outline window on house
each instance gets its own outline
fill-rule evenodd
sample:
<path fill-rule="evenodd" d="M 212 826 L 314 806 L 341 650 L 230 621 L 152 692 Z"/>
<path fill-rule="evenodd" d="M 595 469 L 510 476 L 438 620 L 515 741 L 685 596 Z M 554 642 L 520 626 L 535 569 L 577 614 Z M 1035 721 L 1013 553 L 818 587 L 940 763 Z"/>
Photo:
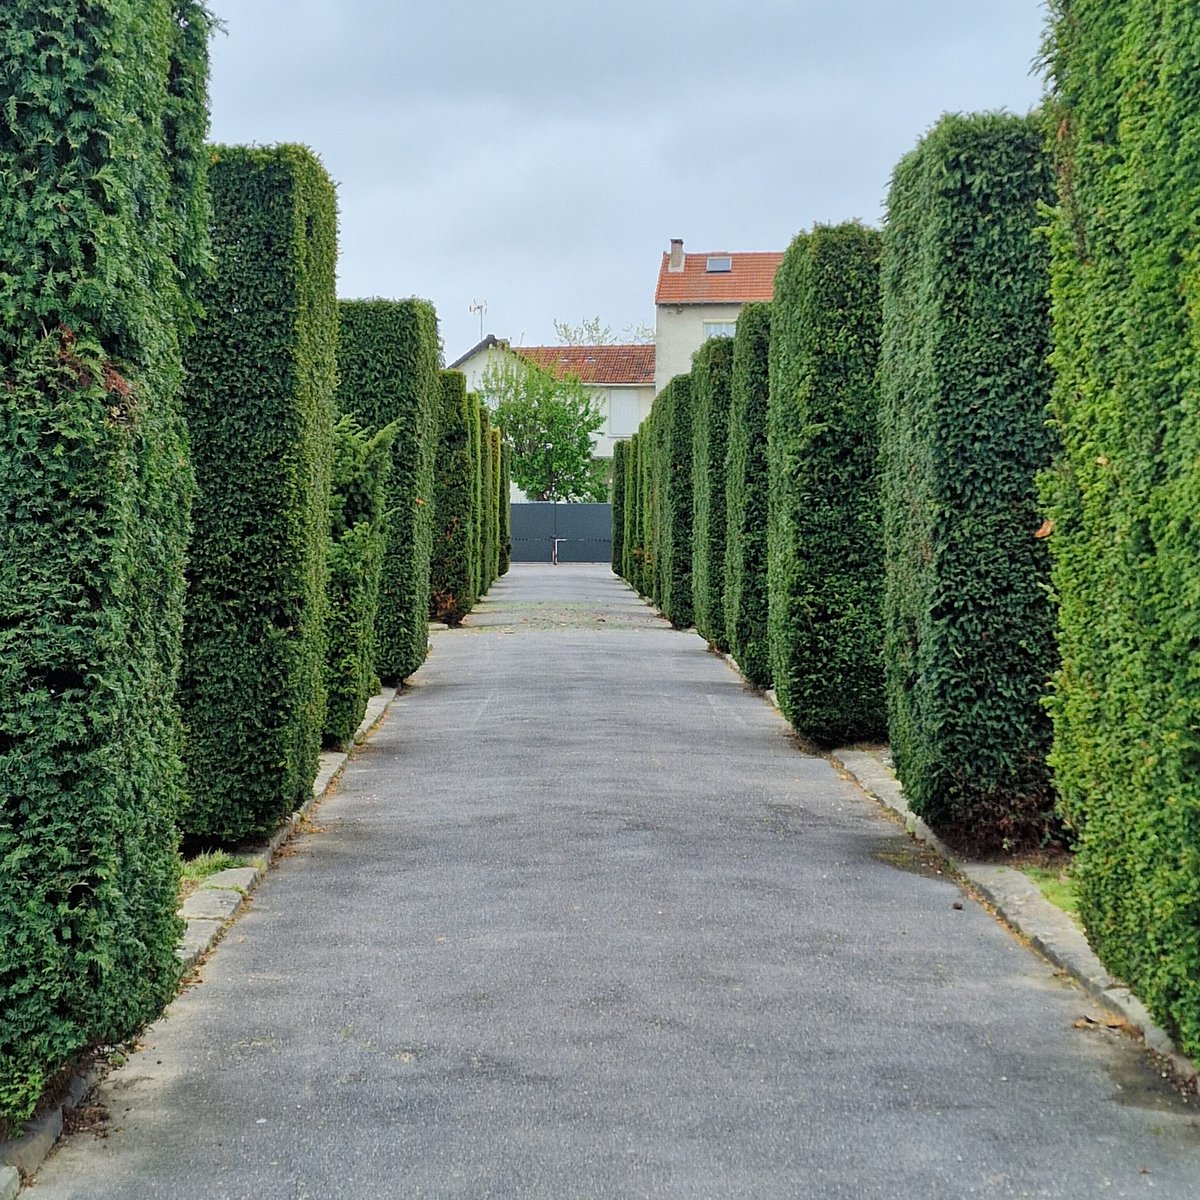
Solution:
<path fill-rule="evenodd" d="M 720 337 L 734 337 L 736 321 L 704 321 L 703 326 L 703 332 L 704 340 Z"/>
<path fill-rule="evenodd" d="M 637 396 L 628 394 L 614 389 L 609 395 L 609 413 L 608 436 L 616 438 L 630 437 L 637 431 L 639 420 L 639 405 Z"/>
<path fill-rule="evenodd" d="M 725 255 L 708 256 L 706 269 L 708 273 L 724 273 L 731 272 L 732 268 L 732 260 L 731 256 Z"/>

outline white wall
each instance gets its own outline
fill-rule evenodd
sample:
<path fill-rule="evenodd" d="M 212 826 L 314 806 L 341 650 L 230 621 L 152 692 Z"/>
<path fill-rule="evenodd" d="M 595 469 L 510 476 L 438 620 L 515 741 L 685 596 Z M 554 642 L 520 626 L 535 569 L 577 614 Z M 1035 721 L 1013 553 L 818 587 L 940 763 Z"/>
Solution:
<path fill-rule="evenodd" d="M 616 442 L 632 436 L 651 409 L 655 391 L 651 384 L 598 387 L 588 389 L 598 398 L 607 418 L 606 424 L 594 441 L 594 453 L 597 458 L 612 459 Z"/>
<path fill-rule="evenodd" d="M 491 346 L 469 358 L 457 368 L 465 375 L 467 390 L 477 392 L 482 390 L 482 382 L 485 372 L 494 364 L 501 364 L 512 361 L 513 355 L 495 346 Z"/>
<path fill-rule="evenodd" d="M 692 357 L 705 340 L 703 327 L 705 322 L 735 322 L 743 304 L 659 305 L 656 309 L 656 352 L 655 395 L 659 392 L 677 375 L 690 373 Z"/>

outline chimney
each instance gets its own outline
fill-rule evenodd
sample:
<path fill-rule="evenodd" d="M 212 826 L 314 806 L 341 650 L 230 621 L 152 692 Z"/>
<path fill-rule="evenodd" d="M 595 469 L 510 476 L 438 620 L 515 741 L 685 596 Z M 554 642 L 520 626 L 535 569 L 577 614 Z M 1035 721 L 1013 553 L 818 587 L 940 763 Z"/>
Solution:
<path fill-rule="evenodd" d="M 673 238 L 670 242 L 670 251 L 667 270 L 671 273 L 683 273 L 684 267 L 683 238 Z"/>

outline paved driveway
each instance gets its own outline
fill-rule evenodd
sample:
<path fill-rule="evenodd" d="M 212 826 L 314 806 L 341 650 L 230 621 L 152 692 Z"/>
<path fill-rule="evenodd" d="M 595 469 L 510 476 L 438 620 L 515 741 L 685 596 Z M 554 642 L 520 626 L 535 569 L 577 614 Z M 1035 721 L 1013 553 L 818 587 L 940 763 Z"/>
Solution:
<path fill-rule="evenodd" d="M 730 1198 L 1187 1197 L 1200 1195 L 1200 1130 L 1193 1112 L 1162 1083 L 1141 1051 L 1118 1035 L 1074 1025 L 1094 1005 L 967 898 L 868 799 L 824 760 L 802 753 L 777 715 L 693 635 L 672 631 L 603 567 L 514 567 L 464 629 L 436 635 L 430 660 L 315 815 L 315 826 L 273 870 L 203 972 L 104 1091 L 114 1119 L 107 1137 L 77 1134 L 43 1166 L 31 1200 L 251 1200 L 393 1197 Z"/>

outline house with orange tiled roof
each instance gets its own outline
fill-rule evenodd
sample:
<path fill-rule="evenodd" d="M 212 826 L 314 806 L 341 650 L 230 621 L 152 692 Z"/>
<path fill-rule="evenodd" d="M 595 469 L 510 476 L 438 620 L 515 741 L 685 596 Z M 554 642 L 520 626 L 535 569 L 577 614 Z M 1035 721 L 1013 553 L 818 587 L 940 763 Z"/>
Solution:
<path fill-rule="evenodd" d="M 747 302 L 773 300 L 774 275 L 784 256 L 783 252 L 728 252 L 684 253 L 683 239 L 672 239 L 669 251 L 663 253 L 655 294 L 656 330 L 656 358 L 654 386 L 656 395 L 674 376 L 690 372 L 693 353 L 711 336 L 732 336 L 738 314 Z"/>
<path fill-rule="evenodd" d="M 585 385 L 605 414 L 606 422 L 595 442 L 594 453 L 597 458 L 612 459 L 615 442 L 630 437 L 650 411 L 654 395 L 656 348 L 654 344 L 618 344 L 579 346 L 512 346 L 506 341 L 490 335 L 449 366 L 464 373 L 469 390 L 481 390 L 483 376 L 490 366 L 512 355 L 524 359 L 559 377 L 574 375 Z"/>

